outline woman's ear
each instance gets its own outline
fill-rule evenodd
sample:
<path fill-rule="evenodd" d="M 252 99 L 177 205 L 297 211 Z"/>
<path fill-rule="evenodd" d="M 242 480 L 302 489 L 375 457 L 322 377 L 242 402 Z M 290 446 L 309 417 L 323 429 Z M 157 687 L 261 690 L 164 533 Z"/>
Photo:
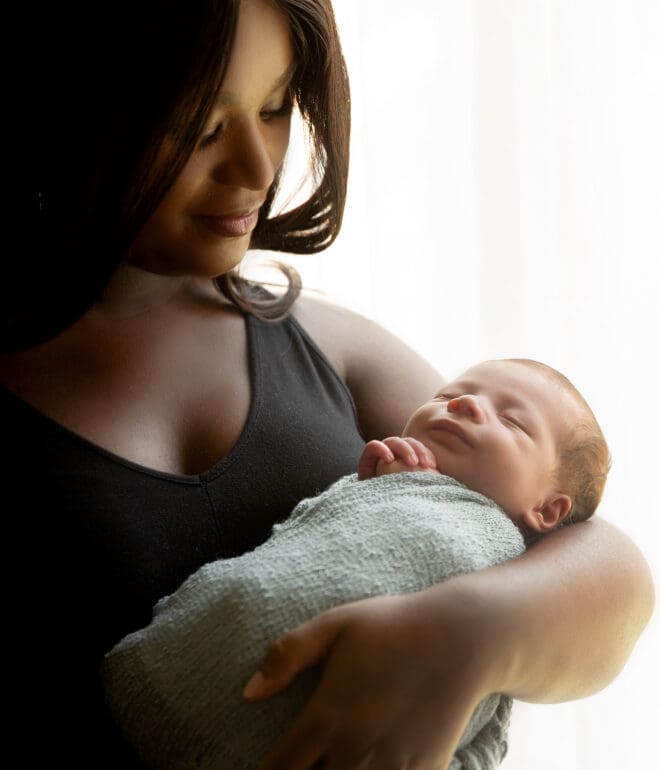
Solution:
<path fill-rule="evenodd" d="M 571 508 L 572 502 L 569 496 L 560 492 L 553 492 L 539 505 L 523 513 L 523 522 L 530 529 L 541 534 L 550 531 L 560 524 L 567 516 Z"/>

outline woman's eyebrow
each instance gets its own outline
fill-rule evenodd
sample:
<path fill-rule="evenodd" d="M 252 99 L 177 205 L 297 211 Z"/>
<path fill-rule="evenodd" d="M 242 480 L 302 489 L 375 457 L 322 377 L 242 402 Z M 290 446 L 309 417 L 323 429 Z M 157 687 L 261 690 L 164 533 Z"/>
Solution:
<path fill-rule="evenodd" d="M 282 74 L 273 81 L 268 92 L 268 96 L 289 83 L 293 76 L 297 67 L 297 61 L 294 59 Z M 221 90 L 218 94 L 215 101 L 215 107 L 227 106 L 235 103 L 239 101 L 238 97 L 234 92 Z"/>
<path fill-rule="evenodd" d="M 283 86 L 289 83 L 293 76 L 297 67 L 297 63 L 296 59 L 293 59 L 285 71 L 272 83 L 271 88 L 271 93 L 277 90 Z"/>

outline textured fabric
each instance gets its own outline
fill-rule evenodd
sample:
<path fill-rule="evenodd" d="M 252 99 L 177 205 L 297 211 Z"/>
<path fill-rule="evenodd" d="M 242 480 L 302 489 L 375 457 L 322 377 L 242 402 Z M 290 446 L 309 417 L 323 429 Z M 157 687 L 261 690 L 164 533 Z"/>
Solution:
<path fill-rule="evenodd" d="M 271 540 L 241 557 L 210 563 L 191 576 L 174 594 L 157 603 L 152 624 L 122 640 L 105 659 L 106 687 L 117 721 L 151 766 L 158 769 L 253 770 L 308 698 L 317 679 L 316 672 L 307 672 L 282 693 L 262 703 L 248 703 L 240 693 L 270 642 L 282 632 L 335 605 L 370 596 L 408 592 L 422 589 L 452 576 L 490 566 L 520 554 L 525 547 L 519 530 L 496 504 L 445 475 L 409 471 L 358 482 L 354 474 L 338 481 L 320 496 L 301 501 L 287 521 L 275 527 Z M 486 770 L 498 765 L 505 752 L 505 730 L 510 702 L 497 694 L 480 703 L 462 739 L 452 770 Z"/>
<path fill-rule="evenodd" d="M 4 519 L 3 585 L 8 586 L 3 651 L 10 665 L 2 686 L 6 700 L 11 706 L 5 732 L 25 763 L 41 767 L 62 760 L 68 768 L 127 769 L 137 765 L 107 715 L 98 670 L 104 653 L 126 634 L 150 622 L 153 605 L 207 561 L 240 554 L 266 540 L 275 521 L 285 518 L 298 501 L 322 490 L 339 477 L 354 470 L 364 443 L 358 431 L 351 396 L 332 368 L 294 320 L 268 325 L 246 318 L 252 391 L 251 409 L 244 430 L 233 450 L 206 472 L 192 477 L 161 473 L 124 460 L 65 429 L 5 389 L 0 388 L 0 420 L 4 449 L 4 486 L 21 505 L 13 504 Z"/>

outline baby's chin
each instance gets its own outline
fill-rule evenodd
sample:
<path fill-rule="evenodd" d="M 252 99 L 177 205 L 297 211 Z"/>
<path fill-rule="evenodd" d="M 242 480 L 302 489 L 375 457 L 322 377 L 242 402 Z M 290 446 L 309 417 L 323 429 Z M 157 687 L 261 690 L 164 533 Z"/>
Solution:
<path fill-rule="evenodd" d="M 492 494 L 492 490 L 488 490 L 477 483 L 476 485 L 473 479 L 467 479 L 460 473 L 453 473 L 446 469 L 443 469 L 440 463 L 437 463 L 437 472 L 455 479 L 473 491 L 483 495 L 491 500 L 504 510 L 507 516 L 521 529 L 523 525 L 522 505 L 512 504 L 511 500 L 506 500 L 501 496 Z"/>

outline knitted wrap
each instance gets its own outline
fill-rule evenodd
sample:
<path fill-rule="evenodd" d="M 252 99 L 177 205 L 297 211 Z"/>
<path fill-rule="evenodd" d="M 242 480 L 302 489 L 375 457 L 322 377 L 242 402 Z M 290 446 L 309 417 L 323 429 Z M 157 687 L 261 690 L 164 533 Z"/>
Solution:
<path fill-rule="evenodd" d="M 414 471 L 358 481 L 355 475 L 344 477 L 316 497 L 301 501 L 286 521 L 274 527 L 270 540 L 240 557 L 209 563 L 190 576 L 175 593 L 157 602 L 150 626 L 124 637 L 106 656 L 103 668 L 106 695 L 116 722 L 149 767 L 155 770 L 253 770 L 301 710 L 318 682 L 318 668 L 301 673 L 284 691 L 263 702 L 247 702 L 241 692 L 270 643 L 283 632 L 336 605 L 368 597 L 418 591 L 454 576 L 485 568 L 519 555 L 524 549 L 523 538 L 514 524 L 494 502 L 444 475 Z M 483 700 L 474 712 L 450 766 L 450 770 L 488 770 L 499 765 L 506 751 L 506 733 L 512 702 L 496 693 Z"/>

